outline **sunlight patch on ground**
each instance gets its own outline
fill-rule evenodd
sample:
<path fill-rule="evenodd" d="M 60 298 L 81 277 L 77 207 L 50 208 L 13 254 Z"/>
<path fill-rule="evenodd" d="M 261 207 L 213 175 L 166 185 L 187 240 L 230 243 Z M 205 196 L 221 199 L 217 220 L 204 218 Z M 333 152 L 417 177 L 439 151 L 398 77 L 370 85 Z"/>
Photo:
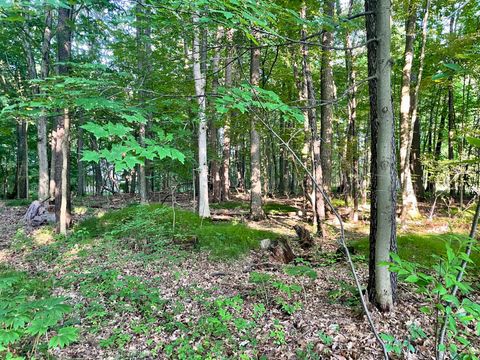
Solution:
<path fill-rule="evenodd" d="M 52 244 L 55 240 L 53 236 L 53 233 L 48 229 L 43 228 L 39 228 L 39 229 L 34 230 L 32 234 L 32 238 L 35 244 L 39 246 Z"/>
<path fill-rule="evenodd" d="M 73 209 L 73 214 L 78 215 L 85 215 L 87 213 L 88 209 L 86 206 L 75 206 Z"/>
<path fill-rule="evenodd" d="M 10 251 L 6 249 L 2 249 L 4 250 L 0 250 L 0 264 L 7 264 L 9 259 L 10 259 L 11 255 Z"/>

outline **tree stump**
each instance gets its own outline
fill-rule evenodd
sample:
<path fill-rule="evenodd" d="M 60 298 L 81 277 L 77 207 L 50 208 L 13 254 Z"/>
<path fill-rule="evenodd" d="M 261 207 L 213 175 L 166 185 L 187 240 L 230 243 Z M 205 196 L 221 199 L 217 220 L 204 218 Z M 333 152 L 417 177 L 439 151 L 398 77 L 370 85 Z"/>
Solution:
<path fill-rule="evenodd" d="M 296 225 L 293 227 L 298 237 L 300 246 L 303 249 L 307 249 L 311 248 L 314 244 L 314 240 L 312 236 L 308 230 L 304 227 L 299 225 Z"/>
<path fill-rule="evenodd" d="M 261 248 L 270 252 L 270 256 L 272 260 L 286 264 L 291 262 L 296 258 L 291 248 L 286 239 L 281 238 L 276 240 L 265 239 L 261 241 Z"/>

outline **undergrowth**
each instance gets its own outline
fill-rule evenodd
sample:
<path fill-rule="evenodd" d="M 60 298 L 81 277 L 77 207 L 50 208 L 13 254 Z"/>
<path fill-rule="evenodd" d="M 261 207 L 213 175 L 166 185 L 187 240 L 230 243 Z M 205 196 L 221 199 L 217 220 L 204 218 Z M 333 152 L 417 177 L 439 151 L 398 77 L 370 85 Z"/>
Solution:
<path fill-rule="evenodd" d="M 264 212 L 268 214 L 278 214 L 298 211 L 297 208 L 287 204 L 284 204 L 269 202 L 265 204 L 264 203 L 263 208 Z M 213 209 L 241 210 L 248 211 L 249 209 L 249 203 L 245 202 L 235 201 L 226 201 L 228 202 L 214 203 L 209 206 Z"/>
<path fill-rule="evenodd" d="M 430 235 L 412 234 L 401 235 L 397 237 L 399 253 L 400 258 L 427 266 L 432 266 L 436 264 L 438 260 L 431 255 L 442 256 L 446 255 L 445 244 L 451 244 L 454 248 L 459 246 L 459 240 L 464 240 L 468 238 L 466 235 L 450 233 L 452 234 L 428 234 Z M 352 245 L 359 253 L 368 257 L 369 247 L 369 242 L 367 237 L 362 239 L 350 242 Z M 476 265 L 476 269 L 480 267 L 480 254 L 476 253 L 472 253 L 472 259 Z"/>
<path fill-rule="evenodd" d="M 146 242 L 151 243 L 155 240 L 171 241 L 178 243 L 189 241 L 201 248 L 209 251 L 213 256 L 223 258 L 235 258 L 253 249 L 258 248 L 260 240 L 267 238 L 272 239 L 277 237 L 274 233 L 252 229 L 243 224 L 234 222 L 226 222 L 216 223 L 208 219 L 202 219 L 197 215 L 189 211 L 174 209 L 170 207 L 159 205 L 148 205 L 146 206 L 132 206 L 119 210 L 107 213 L 100 217 L 93 217 L 86 220 L 77 226 L 77 230 L 83 231 L 93 238 L 101 236 L 112 239 L 132 239 L 137 241 L 141 244 Z"/>

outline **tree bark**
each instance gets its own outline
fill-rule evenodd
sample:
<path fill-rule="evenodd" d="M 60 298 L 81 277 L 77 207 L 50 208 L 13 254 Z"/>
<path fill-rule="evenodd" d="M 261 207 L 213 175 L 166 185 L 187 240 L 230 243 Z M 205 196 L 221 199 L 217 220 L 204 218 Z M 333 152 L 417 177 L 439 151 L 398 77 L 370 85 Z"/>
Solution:
<path fill-rule="evenodd" d="M 455 119 L 454 98 L 453 83 L 453 79 L 450 79 L 450 82 L 448 86 L 448 160 L 453 161 L 454 159 L 454 150 L 455 128 Z M 450 178 L 449 184 L 450 194 L 451 197 L 455 197 L 456 193 L 455 188 L 455 174 L 451 173 Z"/>
<path fill-rule="evenodd" d="M 257 123 L 255 119 L 255 113 L 259 109 L 252 109 L 250 127 L 250 178 L 251 182 L 250 197 L 250 218 L 255 221 L 261 220 L 265 218 L 262 206 L 262 194 L 261 171 L 261 162 L 260 158 L 261 154 L 261 142 L 260 135 L 256 127 Z M 253 45 L 251 52 L 250 82 L 253 87 L 258 87 L 260 83 L 260 64 L 261 48 Z M 253 90 L 254 94 L 257 90 Z M 258 33 L 256 35 L 258 39 Z"/>
<path fill-rule="evenodd" d="M 355 84 L 356 82 L 356 70 L 354 66 L 354 57 L 352 49 L 352 43 L 351 34 L 347 31 L 345 43 L 346 46 L 345 57 L 347 76 L 347 85 L 350 90 L 348 97 L 347 111 L 349 120 L 347 134 L 347 180 L 349 191 L 353 200 L 353 207 L 349 218 L 354 222 L 358 222 L 359 194 L 359 157 L 358 142 L 356 124 L 356 114 L 357 104 L 356 97 L 357 89 Z M 353 0 L 349 0 L 349 5 L 348 16 L 352 16 L 353 4 Z"/>
<path fill-rule="evenodd" d="M 304 107 L 302 110 L 304 120 L 303 123 L 304 137 L 301 158 L 304 165 L 307 168 L 313 167 L 313 144 L 310 121 L 309 111 L 315 111 L 315 109 L 309 109 L 308 89 L 309 75 L 311 80 L 311 72 L 308 61 L 308 47 L 305 40 L 307 35 L 306 30 L 306 26 L 303 26 L 300 32 L 300 37 L 302 41 L 302 44 L 300 48 L 301 70 L 301 77 L 298 73 L 297 65 L 296 61 L 293 61 L 293 71 L 294 81 L 297 87 L 300 104 Z M 315 202 L 315 190 L 312 182 L 309 176 L 305 173 L 303 180 L 303 190 L 306 203 L 311 203 L 313 215 L 313 225 L 314 229 L 317 229 L 317 220 Z M 300 11 L 300 18 L 306 20 L 307 6 L 305 1 L 303 1 Z M 293 53 L 291 57 L 295 57 Z M 314 173 L 314 169 L 312 169 L 312 173 Z M 282 181 L 282 189 L 284 185 Z"/>
<path fill-rule="evenodd" d="M 140 89 L 138 93 L 140 103 L 144 103 L 146 100 L 146 95 L 144 89 L 147 85 L 147 78 L 150 72 L 149 65 L 151 50 L 151 46 L 149 41 L 151 30 L 147 20 L 145 18 L 145 7 L 144 0 L 139 0 L 136 7 L 136 37 L 138 52 L 137 66 L 138 72 L 138 85 Z M 138 185 L 140 198 L 140 202 L 144 204 L 148 202 L 148 192 L 149 192 L 147 180 L 147 159 L 143 159 L 144 163 L 139 165 L 138 178 Z M 139 126 L 138 140 L 141 147 L 145 147 L 146 129 L 148 124 L 142 123 Z"/>
<path fill-rule="evenodd" d="M 198 140 L 199 182 L 199 207 L 198 205 L 199 216 L 203 218 L 210 218 L 208 184 L 207 141 L 207 129 L 206 106 L 206 98 L 205 94 L 206 80 L 205 75 L 202 71 L 201 55 L 205 50 L 200 42 L 200 37 L 201 29 L 199 23 L 199 16 L 195 13 L 193 16 L 194 29 L 193 48 L 192 57 L 193 55 L 193 73 L 195 85 L 195 91 L 199 108 L 198 110 L 199 122 Z"/>
<path fill-rule="evenodd" d="M 215 116 L 211 116 L 209 124 L 208 134 L 211 152 L 210 170 L 212 185 L 212 202 L 219 202 L 221 199 L 221 183 L 220 168 L 218 159 L 219 151 L 217 132 L 216 120 Z M 214 96 L 217 94 L 219 85 L 219 76 L 220 54 L 220 46 L 224 33 L 223 27 L 218 27 L 216 35 L 216 46 L 212 62 L 212 70 L 213 74 L 212 79 L 212 93 Z"/>
<path fill-rule="evenodd" d="M 319 186 L 323 186 L 323 172 L 321 160 L 321 149 L 322 149 L 317 127 L 316 98 L 310 66 L 308 60 L 308 47 L 305 41 L 306 35 L 306 31 L 302 29 L 302 69 L 304 85 L 308 107 L 307 113 L 309 133 L 307 138 L 310 142 L 309 147 L 309 151 L 312 162 L 312 172 L 316 182 Z M 319 236 L 323 237 L 326 235 L 325 220 L 325 207 L 323 195 L 320 190 L 314 187 L 313 190 L 312 201 L 315 230 Z M 306 19 L 306 5 L 304 4 L 302 12 L 305 12 L 304 16 Z"/>
<path fill-rule="evenodd" d="M 221 181 L 221 201 L 225 201 L 229 200 L 230 182 L 229 172 L 230 162 L 231 143 L 230 134 L 230 116 L 227 115 L 224 126 L 220 130 L 220 134 L 223 141 L 222 148 Z M 233 56 L 233 29 L 228 29 L 226 33 L 227 47 L 227 53 L 225 69 L 225 87 L 229 89 L 232 85 Z"/>
<path fill-rule="evenodd" d="M 55 142 L 55 213 L 57 224 L 57 232 L 65 236 L 71 221 L 70 168 L 69 160 L 70 140 L 70 116 L 69 111 L 66 107 L 57 119 L 57 124 Z M 69 68 L 67 63 L 71 57 L 71 45 L 72 31 L 71 27 L 72 17 L 72 9 L 61 7 L 58 10 L 57 43 L 57 59 L 59 63 L 57 69 L 58 75 L 65 76 L 69 74 Z"/>
<path fill-rule="evenodd" d="M 333 53 L 331 49 L 334 43 L 333 33 L 328 28 L 324 28 L 322 38 L 321 74 L 321 100 L 322 104 L 321 111 L 321 159 L 323 178 L 323 185 L 326 191 L 331 191 L 332 169 L 333 127 L 333 102 L 335 98 L 335 87 L 333 75 L 332 64 Z M 334 0 L 324 0 L 323 10 L 326 17 L 333 18 L 334 14 Z"/>
<path fill-rule="evenodd" d="M 50 167 L 49 192 L 50 200 L 51 201 L 55 199 L 56 183 L 55 175 L 56 163 L 56 140 L 57 136 L 56 132 L 57 124 L 57 120 L 55 117 L 55 120 L 53 128 L 51 132 L 50 146 L 51 150 Z"/>
<path fill-rule="evenodd" d="M 95 195 L 97 196 L 102 196 L 103 180 L 101 166 L 101 161 L 97 161 L 99 162 L 94 163 L 94 167 L 95 187 Z M 93 150 L 98 152 L 99 150 L 98 144 L 96 139 L 92 134 L 91 139 L 91 143 Z M 132 182 L 133 184 L 133 179 Z"/>
<path fill-rule="evenodd" d="M 411 113 L 412 104 L 411 93 L 411 79 L 413 60 L 413 51 L 414 45 L 417 13 L 415 0 L 410 0 L 408 11 L 408 16 L 406 22 L 406 34 L 404 58 L 404 64 L 402 74 L 402 87 L 401 91 L 400 120 L 400 175 L 402 190 L 402 208 L 401 217 L 403 222 L 408 218 L 415 218 L 420 215 L 418 209 L 416 196 L 414 191 L 410 163 L 410 156 L 412 140 L 413 128 Z"/>
<path fill-rule="evenodd" d="M 84 162 L 81 160 L 83 156 L 84 140 L 83 138 L 84 134 L 83 130 L 81 126 L 83 122 L 80 118 L 77 134 L 77 190 L 77 196 L 85 196 L 85 170 Z"/>
<path fill-rule="evenodd" d="M 393 273 L 389 273 L 388 267 L 380 263 L 390 261 L 390 251 L 396 251 L 396 191 L 397 179 L 395 155 L 395 137 L 391 91 L 391 71 L 392 61 L 390 53 L 391 37 L 390 19 L 391 11 L 389 0 L 365 0 L 365 11 L 375 13 L 366 17 L 367 39 L 377 38 L 377 42 L 368 43 L 368 66 L 369 76 L 376 76 L 369 81 L 370 105 L 370 114 L 372 138 L 371 146 L 372 156 L 371 166 L 372 174 L 370 242 L 369 279 L 368 291 L 370 299 L 381 311 L 390 311 L 394 305 L 396 290 L 396 278 Z"/>
<path fill-rule="evenodd" d="M 37 147 L 39 167 L 38 199 L 41 201 L 49 197 L 52 198 L 52 194 L 50 194 L 49 183 L 48 155 L 47 148 L 48 144 L 47 133 L 47 118 L 46 114 L 41 114 L 37 123 Z M 50 66 L 50 50 L 52 35 L 52 21 L 53 17 L 51 9 L 47 9 L 45 15 L 45 25 L 43 35 L 41 54 L 42 54 L 41 69 L 41 78 L 43 79 L 48 78 Z"/>
<path fill-rule="evenodd" d="M 19 199 L 24 199 L 28 198 L 28 148 L 27 123 L 25 120 L 20 120 L 17 126 L 17 156 L 16 179 L 16 197 Z"/>
<path fill-rule="evenodd" d="M 419 62 L 417 82 L 412 95 L 410 112 L 411 122 L 413 125 L 413 129 L 410 160 L 412 168 L 413 176 L 412 180 L 413 182 L 414 194 L 417 194 L 420 198 L 424 198 L 423 173 L 423 169 L 420 157 L 421 155 L 420 147 L 421 143 L 421 132 L 420 119 L 418 116 L 418 107 L 420 87 L 423 75 L 428 24 L 429 12 L 431 0 L 426 1 L 425 11 L 422 23 L 422 40 L 419 58 Z"/>

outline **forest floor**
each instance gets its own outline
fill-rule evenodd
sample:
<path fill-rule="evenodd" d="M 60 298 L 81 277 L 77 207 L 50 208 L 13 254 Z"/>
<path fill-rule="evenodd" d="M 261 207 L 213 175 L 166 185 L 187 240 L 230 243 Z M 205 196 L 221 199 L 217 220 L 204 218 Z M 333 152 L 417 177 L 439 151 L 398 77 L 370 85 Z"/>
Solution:
<path fill-rule="evenodd" d="M 80 359 L 224 359 L 382 359 L 381 353 L 361 308 L 348 265 L 337 251 L 338 225 L 332 217 L 328 220 L 329 238 L 307 251 L 302 250 L 295 239 L 293 224 L 304 224 L 306 215 L 299 199 L 271 199 L 264 205 L 269 219 L 254 223 L 247 221 L 248 202 L 240 197 L 229 203 L 213 205 L 213 220 L 201 220 L 188 210 L 190 203 L 182 201 L 174 207 L 157 204 L 138 206 L 130 204 L 132 198 L 80 198 L 74 205 L 75 230 L 67 238 L 54 235 L 51 227 L 27 229 L 22 219 L 27 207 L 0 203 L 0 256 L 3 272 L 25 272 L 31 280 L 73 306 L 64 324 L 79 329 L 79 340 L 63 349 L 34 348 L 26 341 L 14 353 L 22 355 L 35 353 L 37 358 Z M 404 283 L 399 283 L 397 308 L 391 313 L 380 313 L 370 306 L 377 331 L 391 337 L 391 345 L 399 352 L 391 358 L 432 359 L 434 344 L 433 316 L 425 315 L 419 308 L 433 304 Z M 467 211 L 459 215 L 454 208 L 443 209 L 431 220 L 410 221 L 399 230 L 400 257 L 431 265 L 431 254 L 442 254 L 446 242 L 468 233 L 470 215 Z M 347 238 L 355 250 L 354 259 L 362 285 L 367 285 L 368 221 L 362 220 L 355 224 L 346 222 Z M 259 249 L 260 239 L 288 238 L 296 257 L 294 262 L 287 265 L 274 262 L 265 251 Z M 480 288 L 477 280 L 471 300 L 480 302 Z M 361 219 L 369 218 L 366 206 L 361 212 Z M 479 348 L 480 342 L 473 334 L 473 347 Z M 346 217 L 346 208 L 340 210 Z"/>

